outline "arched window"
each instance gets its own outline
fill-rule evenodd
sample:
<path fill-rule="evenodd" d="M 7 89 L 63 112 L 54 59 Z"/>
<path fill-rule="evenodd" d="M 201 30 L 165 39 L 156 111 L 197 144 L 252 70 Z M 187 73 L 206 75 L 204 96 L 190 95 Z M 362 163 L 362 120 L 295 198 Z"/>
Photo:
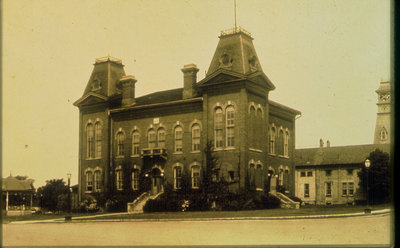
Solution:
<path fill-rule="evenodd" d="M 155 147 L 156 139 L 156 134 L 154 130 L 152 129 L 151 128 L 148 132 L 148 148 L 153 148 Z"/>
<path fill-rule="evenodd" d="M 135 190 L 139 190 L 139 171 L 138 169 L 134 169 L 132 172 L 131 178 L 132 182 L 132 189 Z"/>
<path fill-rule="evenodd" d="M 284 138 L 284 155 L 285 157 L 289 157 L 289 131 L 286 130 Z"/>
<path fill-rule="evenodd" d="M 138 131 L 136 129 L 132 134 L 132 155 L 139 155 L 140 153 L 140 135 Z"/>
<path fill-rule="evenodd" d="M 125 136 L 123 132 L 121 131 L 119 131 L 116 136 L 116 140 L 117 150 L 116 152 L 117 156 L 123 156 L 124 154 L 124 146 Z"/>
<path fill-rule="evenodd" d="M 279 155 L 284 155 L 284 133 L 282 129 L 280 129 L 278 139 L 278 143 L 279 141 L 278 146 L 279 150 L 277 151 Z"/>
<path fill-rule="evenodd" d="M 283 186 L 284 178 L 284 173 L 283 169 L 280 169 L 279 172 L 279 178 L 278 176 L 279 182 L 279 186 Z"/>
<path fill-rule="evenodd" d="M 87 142 L 87 157 L 89 158 L 93 158 L 94 156 L 94 128 L 92 123 L 89 123 L 86 128 Z"/>
<path fill-rule="evenodd" d="M 194 124 L 192 127 L 192 151 L 200 151 L 200 125 L 198 124 Z"/>
<path fill-rule="evenodd" d="M 235 128 L 235 112 L 233 106 L 228 106 L 226 110 L 226 141 L 227 147 L 234 147 L 235 143 L 234 126 Z"/>
<path fill-rule="evenodd" d="M 102 186 L 101 170 L 100 172 L 100 170 L 96 170 L 94 173 L 94 187 L 95 191 L 100 191 Z"/>
<path fill-rule="evenodd" d="M 269 133 L 269 153 L 271 154 L 275 154 L 275 141 L 276 131 L 275 127 L 272 126 Z"/>
<path fill-rule="evenodd" d="M 380 138 L 382 141 L 387 140 L 387 138 L 388 134 L 386 129 L 384 128 L 386 127 L 383 127 L 380 132 Z"/>
<path fill-rule="evenodd" d="M 120 168 L 117 168 L 115 173 L 116 179 L 116 189 L 118 190 L 122 190 L 123 188 L 123 173 L 122 168 L 118 167 Z"/>
<path fill-rule="evenodd" d="M 100 158 L 101 157 L 102 149 L 102 127 L 100 123 L 101 122 L 96 122 L 95 127 L 95 156 L 96 158 Z"/>
<path fill-rule="evenodd" d="M 158 143 L 158 147 L 163 148 L 165 148 L 165 132 L 164 128 L 159 128 L 157 132 Z"/>
<path fill-rule="evenodd" d="M 251 106 L 250 109 L 250 116 L 249 120 L 250 122 L 249 129 L 250 127 L 249 134 L 249 141 L 250 147 L 255 147 L 255 140 L 257 135 L 257 131 L 255 127 L 256 127 L 256 119 L 257 121 L 256 114 L 256 110 L 254 106 Z"/>
<path fill-rule="evenodd" d="M 214 122 L 214 127 L 215 147 L 218 148 L 222 148 L 223 146 L 223 113 L 221 108 L 217 108 L 215 111 Z"/>
<path fill-rule="evenodd" d="M 181 188 L 182 180 L 182 168 L 181 166 L 177 166 L 175 167 L 174 168 L 174 187 L 175 189 L 179 189 Z"/>
<path fill-rule="evenodd" d="M 93 191 L 93 175 L 92 171 L 87 171 L 86 174 L 86 191 L 90 191 L 89 192 Z"/>
<path fill-rule="evenodd" d="M 192 166 L 191 170 L 192 186 L 193 189 L 198 189 L 200 186 L 200 166 L 195 165 L 197 166 Z"/>
<path fill-rule="evenodd" d="M 183 140 L 183 130 L 181 126 L 176 126 L 174 131 L 175 141 L 175 152 L 182 152 Z"/>

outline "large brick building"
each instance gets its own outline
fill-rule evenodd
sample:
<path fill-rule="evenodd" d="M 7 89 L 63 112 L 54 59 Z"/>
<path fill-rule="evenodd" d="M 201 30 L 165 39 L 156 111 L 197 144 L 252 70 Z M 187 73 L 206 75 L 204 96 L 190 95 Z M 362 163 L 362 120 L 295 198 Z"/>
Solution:
<path fill-rule="evenodd" d="M 241 28 L 222 32 L 216 50 L 204 79 L 197 81 L 196 73 L 200 70 L 193 64 L 185 65 L 181 70 L 183 74 L 183 88 L 167 90 L 139 97 L 135 97 L 135 86 L 140 87 L 140 78 L 137 85 L 134 76 L 126 75 L 121 60 L 109 57 L 97 59 L 82 97 L 73 104 L 79 108 L 79 198 L 111 188 L 116 192 L 137 195 L 145 191 L 156 193 L 163 191 L 165 186 L 169 184 L 176 189 L 181 187 L 183 177 L 188 177 L 194 190 L 201 187 L 201 176 L 205 169 L 205 156 L 204 149 L 208 141 L 212 141 L 218 160 L 219 172 L 217 176 L 231 182 L 230 190 L 235 191 L 248 187 L 253 190 L 264 191 L 279 185 L 289 194 L 294 194 L 294 170 L 293 157 L 295 141 L 295 118 L 301 112 L 269 100 L 268 94 L 275 87 L 262 70 L 250 34 Z"/>

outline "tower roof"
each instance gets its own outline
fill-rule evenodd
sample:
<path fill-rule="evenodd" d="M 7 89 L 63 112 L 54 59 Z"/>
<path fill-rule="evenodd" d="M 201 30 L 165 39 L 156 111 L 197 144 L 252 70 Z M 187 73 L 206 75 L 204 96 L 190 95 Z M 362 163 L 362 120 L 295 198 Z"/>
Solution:
<path fill-rule="evenodd" d="M 207 72 L 207 76 L 211 74 L 219 69 L 224 69 L 243 74 L 247 74 L 259 71 L 262 71 L 254 46 L 252 42 L 253 38 L 252 38 L 250 33 L 244 29 L 240 27 L 235 28 L 221 32 L 220 39 L 215 52 L 209 68 Z"/>
<path fill-rule="evenodd" d="M 384 82 L 381 82 L 379 87 L 376 91 L 377 93 L 382 92 L 390 92 L 390 82 L 388 81 Z"/>

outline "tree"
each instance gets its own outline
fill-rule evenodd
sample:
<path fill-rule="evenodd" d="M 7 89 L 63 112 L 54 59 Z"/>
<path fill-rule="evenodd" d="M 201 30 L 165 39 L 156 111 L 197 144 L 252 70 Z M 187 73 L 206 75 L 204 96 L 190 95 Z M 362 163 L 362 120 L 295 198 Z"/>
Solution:
<path fill-rule="evenodd" d="M 41 207 L 45 208 L 51 211 L 61 210 L 57 208 L 59 198 L 60 199 L 62 199 L 62 197 L 58 197 L 62 195 L 68 193 L 68 187 L 65 182 L 61 179 L 53 179 L 51 180 L 46 181 L 46 185 L 39 188 L 37 192 L 38 195 L 41 196 Z M 59 204 L 59 206 L 63 205 L 64 204 Z"/>
<path fill-rule="evenodd" d="M 204 195 L 206 199 L 208 205 L 213 202 L 224 197 L 228 192 L 228 184 L 224 178 L 219 178 L 219 173 L 218 160 L 219 160 L 214 151 L 213 141 L 208 141 L 204 150 L 206 162 L 206 167 L 203 173 L 203 178 L 201 186 Z"/>
<path fill-rule="evenodd" d="M 358 175 L 360 179 L 359 186 L 363 191 L 365 196 L 367 189 L 367 175 L 369 175 L 369 194 L 368 196 L 371 204 L 376 204 L 385 203 L 389 202 L 390 190 L 390 173 L 389 158 L 389 154 L 378 149 L 370 153 L 368 158 L 371 164 L 369 169 L 369 173 L 367 173 L 367 170 L 364 165 Z"/>

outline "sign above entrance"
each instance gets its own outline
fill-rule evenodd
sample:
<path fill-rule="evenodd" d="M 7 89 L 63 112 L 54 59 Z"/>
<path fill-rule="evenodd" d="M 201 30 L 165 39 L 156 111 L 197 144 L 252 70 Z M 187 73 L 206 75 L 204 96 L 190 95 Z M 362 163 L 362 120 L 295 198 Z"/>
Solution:
<path fill-rule="evenodd" d="M 153 118 L 153 124 L 159 124 L 159 118 Z"/>

